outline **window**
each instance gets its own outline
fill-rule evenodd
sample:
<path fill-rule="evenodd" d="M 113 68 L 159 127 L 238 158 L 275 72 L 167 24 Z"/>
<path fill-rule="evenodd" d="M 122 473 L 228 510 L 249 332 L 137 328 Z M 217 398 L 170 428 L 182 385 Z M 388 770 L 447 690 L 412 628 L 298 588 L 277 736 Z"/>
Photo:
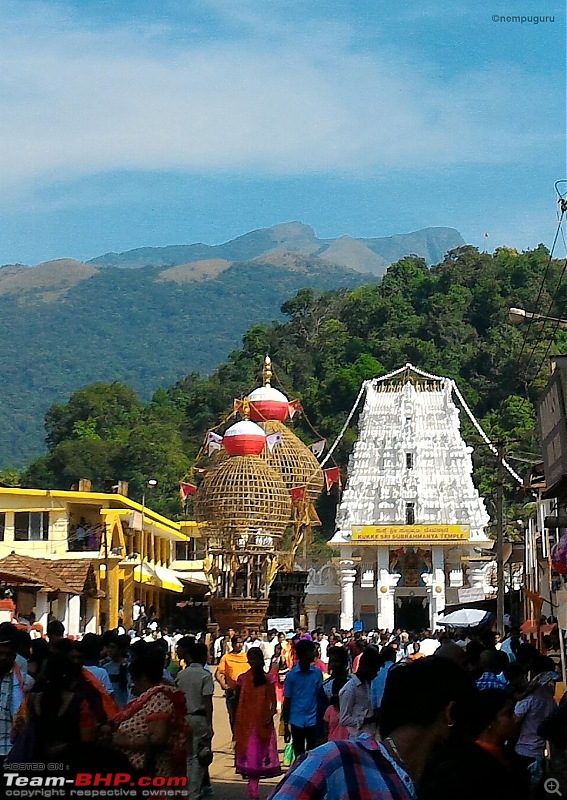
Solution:
<path fill-rule="evenodd" d="M 414 465 L 414 454 L 410 452 L 406 452 L 406 468 L 409 470 L 413 469 Z"/>
<path fill-rule="evenodd" d="M 47 541 L 49 537 L 49 512 L 16 512 L 14 516 L 15 517 L 14 526 L 14 541 Z"/>
<path fill-rule="evenodd" d="M 4 541 L 5 531 L 5 521 L 6 515 L 3 511 L 1 514 L 0 512 L 0 541 Z"/>
<path fill-rule="evenodd" d="M 412 502 L 406 502 L 406 525 L 415 525 L 415 504 Z"/>
<path fill-rule="evenodd" d="M 199 560 L 204 558 L 204 544 L 200 538 L 191 538 L 183 542 L 176 542 L 175 549 L 175 556 L 176 560 L 184 561 Z"/>

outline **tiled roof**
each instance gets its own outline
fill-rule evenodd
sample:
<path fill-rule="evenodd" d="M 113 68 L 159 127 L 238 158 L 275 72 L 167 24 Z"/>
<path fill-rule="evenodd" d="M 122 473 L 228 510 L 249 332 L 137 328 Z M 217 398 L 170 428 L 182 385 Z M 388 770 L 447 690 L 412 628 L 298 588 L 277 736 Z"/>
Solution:
<path fill-rule="evenodd" d="M 13 552 L 0 560 L 0 575 L 5 574 L 9 580 L 15 578 L 18 582 L 43 588 L 53 591 L 59 591 L 69 593 L 76 593 L 60 577 L 47 566 L 44 566 L 44 559 L 38 559 Z"/>
<path fill-rule="evenodd" d="M 90 559 L 62 559 L 54 561 L 45 559 L 42 559 L 43 564 L 58 575 L 66 584 L 72 588 L 75 594 L 85 594 L 92 596 L 97 595 L 96 569 L 98 569 L 98 561 Z M 99 596 L 104 596 L 101 592 Z"/>
<path fill-rule="evenodd" d="M 71 594 L 83 594 L 100 597 L 102 593 L 97 591 L 96 576 L 94 562 L 89 559 L 68 559 L 54 560 L 30 557 L 13 552 L 0 560 L 0 579 L 10 582 L 12 580 L 22 585 L 26 585 L 45 589 L 49 591 Z"/>

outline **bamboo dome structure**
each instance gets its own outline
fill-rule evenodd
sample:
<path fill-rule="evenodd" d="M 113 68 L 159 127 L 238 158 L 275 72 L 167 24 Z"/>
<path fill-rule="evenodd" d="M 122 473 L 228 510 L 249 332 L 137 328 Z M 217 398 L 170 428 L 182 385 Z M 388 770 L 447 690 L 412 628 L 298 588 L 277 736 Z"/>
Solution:
<path fill-rule="evenodd" d="M 290 495 L 280 475 L 258 455 L 227 456 L 220 466 L 207 474 L 196 495 L 195 518 L 203 527 L 207 543 L 207 554 L 204 566 L 216 596 L 210 602 L 210 607 L 221 629 L 260 626 L 266 614 L 270 587 L 278 570 L 278 555 L 282 536 L 290 521 L 292 505 Z"/>
<path fill-rule="evenodd" d="M 196 496 L 195 516 L 198 523 L 204 523 L 211 542 L 216 536 L 226 540 L 227 534 L 235 537 L 278 538 L 283 534 L 291 516 L 291 501 L 289 492 L 280 475 L 259 456 L 251 455 L 228 456 L 225 451 L 223 460 L 218 467 L 207 474 Z M 269 545 L 273 549 L 274 541 Z"/>

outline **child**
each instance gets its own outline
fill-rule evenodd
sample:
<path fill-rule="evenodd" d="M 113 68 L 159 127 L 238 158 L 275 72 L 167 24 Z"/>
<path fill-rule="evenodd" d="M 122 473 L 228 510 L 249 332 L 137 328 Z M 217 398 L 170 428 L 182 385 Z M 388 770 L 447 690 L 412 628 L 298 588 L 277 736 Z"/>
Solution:
<path fill-rule="evenodd" d="M 284 685 L 285 679 L 289 670 L 287 662 L 282 653 L 282 648 L 280 644 L 277 644 L 275 648 L 274 655 L 271 660 L 271 665 L 270 672 L 275 676 L 276 680 L 275 687 L 278 713 L 281 710 L 284 699 Z"/>
<path fill-rule="evenodd" d="M 339 694 L 340 690 L 349 679 L 345 677 L 338 677 L 333 679 L 331 701 L 325 712 L 323 719 L 326 730 L 326 741 L 348 740 L 349 736 L 348 729 L 340 724 L 339 717 Z"/>

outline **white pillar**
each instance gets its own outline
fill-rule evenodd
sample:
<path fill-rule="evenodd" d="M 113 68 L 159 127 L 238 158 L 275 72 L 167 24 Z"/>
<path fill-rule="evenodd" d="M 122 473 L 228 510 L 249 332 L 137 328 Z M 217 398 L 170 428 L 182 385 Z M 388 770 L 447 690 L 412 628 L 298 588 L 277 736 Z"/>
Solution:
<path fill-rule="evenodd" d="M 80 613 L 81 599 L 80 595 L 70 595 L 68 598 L 66 632 L 68 637 L 74 637 L 79 635 L 80 631 Z"/>
<path fill-rule="evenodd" d="M 86 614 L 85 633 L 98 633 L 97 627 L 96 610 L 96 599 L 89 597 L 86 600 Z"/>
<path fill-rule="evenodd" d="M 395 627 L 395 591 L 401 575 L 397 573 L 390 573 L 390 560 L 389 547 L 379 547 L 377 554 L 378 573 L 377 588 L 378 610 L 378 628 L 393 631 Z"/>
<path fill-rule="evenodd" d="M 60 593 L 57 598 L 58 606 L 58 619 L 63 623 L 65 630 L 65 636 L 69 636 L 69 595 L 67 594 Z"/>
<path fill-rule="evenodd" d="M 36 595 L 36 599 L 34 612 L 36 617 L 36 622 L 42 626 L 43 633 L 45 636 L 48 623 L 48 619 L 50 608 L 48 597 L 48 593 L 44 591 L 38 591 Z"/>
<path fill-rule="evenodd" d="M 444 564 L 444 548 L 440 546 L 434 546 L 432 549 L 432 576 L 431 589 L 430 612 L 430 624 L 432 629 L 436 627 L 437 621 L 437 615 L 444 610 L 446 602 L 445 596 L 446 584 Z"/>
<path fill-rule="evenodd" d="M 339 572 L 341 592 L 341 604 L 340 627 L 343 630 L 349 630 L 353 628 L 354 620 L 354 584 L 356 576 L 356 569 L 353 561 L 346 558 L 340 560 L 340 572 Z"/>

